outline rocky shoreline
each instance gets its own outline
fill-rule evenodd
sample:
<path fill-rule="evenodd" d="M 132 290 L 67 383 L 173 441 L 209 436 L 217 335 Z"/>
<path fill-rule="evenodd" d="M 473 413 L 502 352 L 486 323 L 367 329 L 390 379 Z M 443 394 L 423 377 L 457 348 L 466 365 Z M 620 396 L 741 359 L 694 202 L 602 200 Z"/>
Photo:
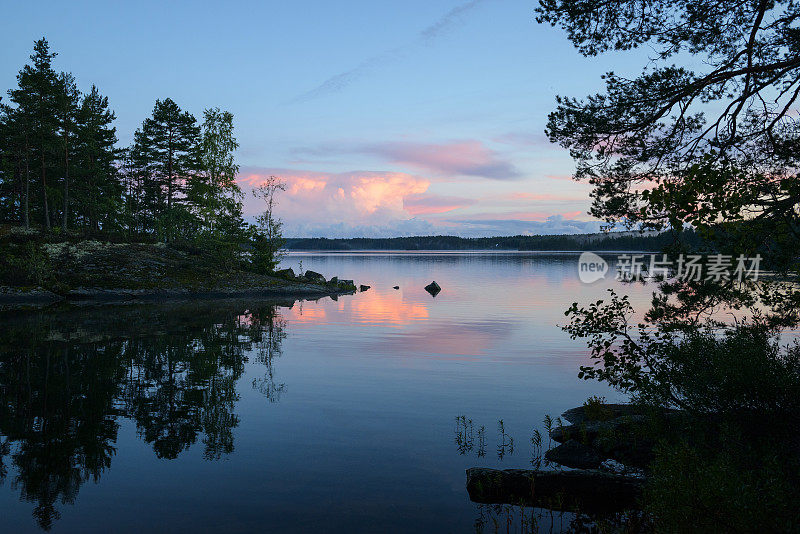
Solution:
<path fill-rule="evenodd" d="M 540 470 L 471 468 L 467 470 L 467 488 L 471 501 L 479 503 L 535 506 L 564 511 L 614 512 L 637 508 L 647 479 L 647 467 L 651 461 L 655 442 L 652 425 L 656 420 L 659 424 L 679 422 L 683 414 L 676 410 L 660 410 L 653 414 L 646 408 L 628 404 L 593 404 L 571 409 L 564 413 L 549 433 L 550 439 L 560 444 L 545 453 L 545 460 L 561 466 L 561 470 Z M 562 419 L 572 424 L 561 425 Z"/>
<path fill-rule="evenodd" d="M 127 243 L 114 243 L 86 240 L 74 242 L 40 243 L 25 240 L 27 236 L 15 236 L 22 240 L 20 246 L 6 246 L 5 270 L 0 268 L 0 307 L 39 306 L 62 302 L 98 302 L 161 301 L 250 297 L 283 297 L 316 298 L 354 293 L 357 289 L 353 281 L 334 277 L 328 280 L 321 274 L 310 271 L 297 275 L 290 268 L 266 275 L 246 270 L 240 265 L 219 259 L 209 250 L 173 248 L 163 244 Z M 8 234 L 7 240 L 16 235 Z"/>
<path fill-rule="evenodd" d="M 286 297 L 307 298 L 336 297 L 355 293 L 356 287 L 337 283 L 313 283 L 293 282 L 276 279 L 275 283 L 266 286 L 242 288 L 218 288 L 201 290 L 189 288 L 125 289 L 111 289 L 92 287 L 81 287 L 58 293 L 42 288 L 26 288 L 0 287 L 0 306 L 32 306 L 53 304 L 62 302 L 79 303 L 95 302 L 99 303 L 128 302 L 159 302 L 179 300 L 208 299 L 221 299 L 251 297 Z"/>

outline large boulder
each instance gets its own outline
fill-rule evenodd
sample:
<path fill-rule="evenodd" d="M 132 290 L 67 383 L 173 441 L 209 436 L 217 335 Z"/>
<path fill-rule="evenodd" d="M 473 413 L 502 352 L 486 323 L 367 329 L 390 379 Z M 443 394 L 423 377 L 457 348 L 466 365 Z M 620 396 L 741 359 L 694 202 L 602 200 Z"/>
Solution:
<path fill-rule="evenodd" d="M 287 269 L 282 269 L 275 272 L 275 275 L 282 278 L 289 279 L 295 279 L 295 274 L 292 268 L 285 268 Z"/>
<path fill-rule="evenodd" d="M 325 283 L 326 281 L 325 277 L 321 274 L 310 270 L 304 272 L 304 277 L 307 281 L 315 283 Z"/>
<path fill-rule="evenodd" d="M 441 287 L 434 281 L 432 281 L 429 285 L 425 286 L 425 290 L 434 297 L 441 291 Z"/>

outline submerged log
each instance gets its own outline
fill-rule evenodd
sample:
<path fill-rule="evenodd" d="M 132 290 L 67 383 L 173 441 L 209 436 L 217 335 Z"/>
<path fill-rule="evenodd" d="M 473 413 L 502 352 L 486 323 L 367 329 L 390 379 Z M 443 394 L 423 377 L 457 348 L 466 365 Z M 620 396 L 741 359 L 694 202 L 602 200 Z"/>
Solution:
<path fill-rule="evenodd" d="M 484 468 L 471 468 L 466 470 L 467 478 L 467 490 L 473 502 L 485 504 L 504 504 L 534 506 L 560 511 L 580 511 L 590 513 L 607 513 L 638 508 L 644 482 L 643 478 L 611 474 L 594 470 L 552 471 L 514 469 L 500 470 Z"/>

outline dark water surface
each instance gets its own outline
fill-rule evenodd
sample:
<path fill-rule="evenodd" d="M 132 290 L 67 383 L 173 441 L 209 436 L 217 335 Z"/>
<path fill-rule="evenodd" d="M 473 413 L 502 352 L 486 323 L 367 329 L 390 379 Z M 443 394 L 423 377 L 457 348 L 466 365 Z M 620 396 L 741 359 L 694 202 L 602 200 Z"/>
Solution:
<path fill-rule="evenodd" d="M 577 255 L 452 253 L 448 254 L 291 254 L 283 263 L 373 286 L 366 293 L 287 306 L 265 301 L 220 301 L 2 313 L 0 336 L 0 532 L 33 532 L 50 527 L 53 532 L 354 531 L 470 531 L 480 511 L 466 496 L 464 469 L 473 466 L 528 468 L 531 457 L 530 435 L 546 414 L 557 415 L 595 394 L 619 398 L 601 385 L 577 380 L 577 367 L 587 361 L 584 345 L 568 338 L 558 327 L 570 302 L 600 299 L 613 281 L 584 286 L 577 277 Z M 485 447 L 456 447 L 456 417 L 462 415 L 485 428 Z M 638 308 L 646 306 L 650 287 L 623 287 Z M 515 447 L 498 450 L 500 418 Z M 434 299 L 422 288 L 435 279 L 444 290 Z"/>

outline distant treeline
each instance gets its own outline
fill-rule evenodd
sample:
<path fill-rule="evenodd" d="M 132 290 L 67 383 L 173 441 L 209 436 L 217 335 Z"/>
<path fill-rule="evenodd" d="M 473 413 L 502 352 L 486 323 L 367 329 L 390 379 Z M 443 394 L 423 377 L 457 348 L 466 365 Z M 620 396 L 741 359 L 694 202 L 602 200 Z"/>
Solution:
<path fill-rule="evenodd" d="M 339 239 L 317 238 L 288 238 L 285 247 L 290 250 L 514 250 L 527 251 L 544 250 L 551 251 L 608 250 L 660 251 L 675 243 L 677 238 L 687 249 L 698 249 L 704 247 L 704 240 L 690 229 L 682 232 L 679 239 L 673 231 L 650 235 L 622 234 L 607 234 L 512 236 L 481 238 L 466 238 L 455 236 L 433 236 L 386 238 L 361 238 Z"/>

